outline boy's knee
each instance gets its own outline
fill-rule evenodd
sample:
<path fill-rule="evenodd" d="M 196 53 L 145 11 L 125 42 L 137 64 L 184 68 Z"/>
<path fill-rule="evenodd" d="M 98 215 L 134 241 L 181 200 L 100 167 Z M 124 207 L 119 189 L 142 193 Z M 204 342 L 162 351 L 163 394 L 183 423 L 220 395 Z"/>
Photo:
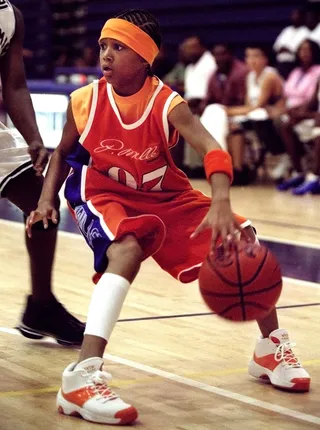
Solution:
<path fill-rule="evenodd" d="M 138 241 L 135 236 L 131 235 L 126 235 L 118 241 L 113 243 L 107 250 L 107 255 L 109 262 L 114 261 L 124 261 L 128 263 L 130 262 L 139 264 L 142 260 L 143 256 L 143 251 Z"/>

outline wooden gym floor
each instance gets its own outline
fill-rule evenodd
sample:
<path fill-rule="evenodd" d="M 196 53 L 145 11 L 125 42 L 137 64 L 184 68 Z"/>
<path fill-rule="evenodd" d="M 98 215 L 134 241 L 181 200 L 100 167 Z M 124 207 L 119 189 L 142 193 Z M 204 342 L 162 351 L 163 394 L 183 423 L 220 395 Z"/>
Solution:
<path fill-rule="evenodd" d="M 320 196 L 297 197 L 279 193 L 269 186 L 232 189 L 233 207 L 235 211 L 250 218 L 258 230 L 259 235 L 270 247 L 280 260 L 284 276 L 283 294 L 278 304 L 281 327 L 288 329 L 292 339 L 297 342 L 296 353 L 312 376 L 312 388 L 309 393 L 292 394 L 275 389 L 248 376 L 247 367 L 258 332 L 255 323 L 238 324 L 227 322 L 208 312 L 199 295 L 197 283 L 186 285 L 180 284 L 158 268 L 151 258 L 146 261 L 128 296 L 105 357 L 106 368 L 113 374 L 112 386 L 126 401 L 131 402 L 138 408 L 140 416 L 135 428 L 151 430 L 266 429 L 272 428 L 293 430 L 320 427 L 320 340 L 319 335 L 320 277 L 320 232 L 319 221 Z M 59 415 L 55 407 L 55 396 L 60 384 L 61 373 L 65 366 L 76 359 L 77 351 L 62 347 L 49 340 L 31 341 L 20 336 L 14 328 L 23 309 L 29 283 L 26 253 L 23 242 L 23 224 L 18 221 L 20 214 L 5 201 L 0 201 L 0 255 L 1 261 L 0 340 L 0 430 L 59 429 L 97 429 L 106 427 Z M 85 320 L 91 292 L 92 257 L 90 251 L 76 230 L 64 207 L 61 229 L 67 230 L 60 233 L 54 275 L 55 293 L 63 304 L 78 317 Z M 194 181 L 194 186 L 209 194 L 209 186 L 203 181 Z"/>

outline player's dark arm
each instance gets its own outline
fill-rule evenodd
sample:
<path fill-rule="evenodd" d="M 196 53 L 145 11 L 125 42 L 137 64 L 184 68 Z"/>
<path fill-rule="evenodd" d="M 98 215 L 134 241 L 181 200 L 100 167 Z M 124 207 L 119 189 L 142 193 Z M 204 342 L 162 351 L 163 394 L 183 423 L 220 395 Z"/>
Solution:
<path fill-rule="evenodd" d="M 2 84 L 3 97 L 7 111 L 13 123 L 29 145 L 36 141 L 42 143 L 42 140 L 37 127 L 34 110 L 29 91 L 27 87 L 23 58 L 23 49 L 24 27 L 23 18 L 21 13 L 18 9 L 14 7 L 14 11 L 16 20 L 16 24 L 15 33 L 11 41 L 8 51 L 4 56 L 0 58 L 0 69 Z"/>

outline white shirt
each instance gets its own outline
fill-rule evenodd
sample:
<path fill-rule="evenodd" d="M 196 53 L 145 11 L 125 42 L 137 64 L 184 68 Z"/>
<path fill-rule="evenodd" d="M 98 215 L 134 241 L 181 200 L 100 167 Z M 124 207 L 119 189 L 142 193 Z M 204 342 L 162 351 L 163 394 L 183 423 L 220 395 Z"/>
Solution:
<path fill-rule="evenodd" d="M 277 54 L 277 59 L 279 62 L 290 61 L 294 61 L 296 52 L 301 43 L 310 36 L 310 30 L 305 26 L 301 26 L 297 28 L 293 26 L 289 26 L 282 30 L 282 31 L 277 38 L 275 42 L 273 47 L 274 51 L 278 52 L 282 49 L 285 48 L 291 52 L 285 52 Z"/>
<path fill-rule="evenodd" d="M 273 67 L 267 66 L 257 78 L 256 72 L 252 71 L 251 70 L 247 76 L 247 83 L 246 81 L 247 89 L 247 98 L 251 106 L 255 106 L 258 102 L 261 94 L 261 91 L 262 85 L 267 75 L 272 74 L 277 74 L 278 72 Z"/>
<path fill-rule="evenodd" d="M 185 72 L 185 93 L 184 98 L 188 100 L 196 98 L 197 99 L 203 99 L 206 97 L 209 80 L 216 69 L 216 63 L 214 58 L 212 54 L 206 50 L 196 64 L 191 64 L 186 67 Z"/>
<path fill-rule="evenodd" d="M 313 29 L 310 33 L 309 39 L 313 40 L 314 41 L 320 45 L 320 23 L 319 23 L 314 30 Z"/>
<path fill-rule="evenodd" d="M 9 46 L 11 40 L 15 32 L 15 28 L 16 22 L 13 8 L 9 1 L 5 0 L 0 0 L 0 56 L 5 54 Z"/>

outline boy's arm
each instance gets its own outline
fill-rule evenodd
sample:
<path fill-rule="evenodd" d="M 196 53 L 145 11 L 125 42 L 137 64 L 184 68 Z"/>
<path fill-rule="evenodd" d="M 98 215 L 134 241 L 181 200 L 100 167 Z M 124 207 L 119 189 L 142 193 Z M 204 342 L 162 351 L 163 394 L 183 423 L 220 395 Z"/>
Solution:
<path fill-rule="evenodd" d="M 43 188 L 39 202 L 46 201 L 54 202 L 54 201 L 67 177 L 71 168 L 66 161 L 66 159 L 74 149 L 77 143 L 79 136 L 74 119 L 70 102 L 67 111 L 67 120 L 62 133 L 61 141 L 53 153 L 45 179 Z"/>
<path fill-rule="evenodd" d="M 67 121 L 64 127 L 62 137 L 60 142 L 53 154 L 50 161 L 48 171 L 46 175 L 42 191 L 38 204 L 38 208 L 31 212 L 30 216 L 28 217 L 26 226 L 29 237 L 31 234 L 31 226 L 38 221 L 43 220 L 44 226 L 46 228 L 48 224 L 48 219 L 52 219 L 53 222 L 57 222 L 58 218 L 58 214 L 55 207 L 54 207 L 57 196 L 70 171 L 70 167 L 66 160 L 67 156 L 73 151 L 77 143 L 79 136 L 74 119 L 71 106 L 69 102 L 67 113 Z"/>
<path fill-rule="evenodd" d="M 191 237 L 196 237 L 203 229 L 212 228 L 212 247 L 215 247 L 216 240 L 220 234 L 223 241 L 225 249 L 228 250 L 228 236 L 230 235 L 234 241 L 236 230 L 242 230 L 234 217 L 231 209 L 230 200 L 230 179 L 228 175 L 224 173 L 215 173 L 210 176 L 210 181 L 212 192 L 212 200 L 211 207 L 207 216 L 196 230 Z M 186 104 L 181 103 L 172 110 L 168 117 L 169 121 L 181 134 L 190 145 L 197 151 L 201 158 L 204 158 L 206 154 L 215 149 L 222 150 L 219 144 L 203 126 L 197 117 L 193 115 Z"/>
<path fill-rule="evenodd" d="M 216 140 L 212 136 L 203 126 L 198 118 L 193 114 L 185 103 L 181 103 L 171 111 L 168 117 L 169 121 L 180 133 L 189 144 L 195 149 L 202 159 L 204 158 L 207 153 L 214 149 L 222 149 Z M 211 176 L 212 194 L 216 198 L 229 199 L 230 178 L 225 174 L 221 173 L 217 173 Z"/>

